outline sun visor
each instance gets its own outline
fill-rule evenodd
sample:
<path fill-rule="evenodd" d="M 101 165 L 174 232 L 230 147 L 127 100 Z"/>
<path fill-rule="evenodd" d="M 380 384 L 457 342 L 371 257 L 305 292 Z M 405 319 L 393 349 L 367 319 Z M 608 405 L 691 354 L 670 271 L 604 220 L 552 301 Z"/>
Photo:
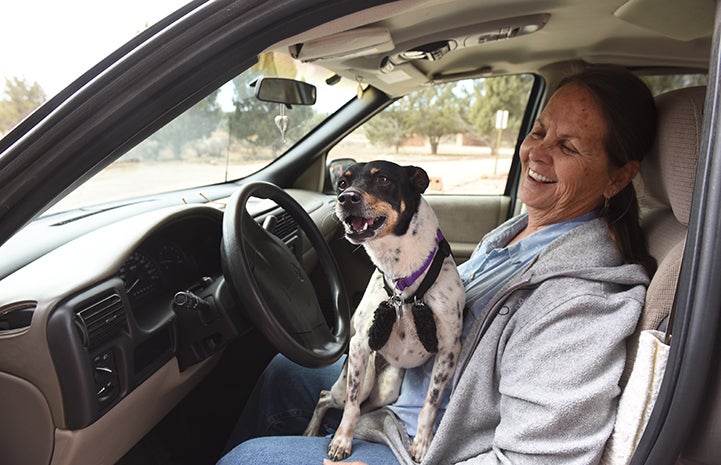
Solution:
<path fill-rule="evenodd" d="M 629 23 L 658 33 L 677 40 L 687 41 L 710 36 L 713 31 L 715 12 L 715 3 L 710 0 L 629 0 L 614 12 L 615 16 Z"/>
<path fill-rule="evenodd" d="M 345 58 L 349 58 L 372 55 L 393 50 L 394 44 L 388 28 L 379 27 L 369 27 L 349 30 L 328 36 L 289 46 L 289 51 L 291 56 L 303 62 L 309 62 Z"/>

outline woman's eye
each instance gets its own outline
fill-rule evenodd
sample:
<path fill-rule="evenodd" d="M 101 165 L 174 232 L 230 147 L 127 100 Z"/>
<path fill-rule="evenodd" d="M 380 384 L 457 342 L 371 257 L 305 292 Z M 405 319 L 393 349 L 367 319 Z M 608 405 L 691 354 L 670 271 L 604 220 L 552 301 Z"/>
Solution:
<path fill-rule="evenodd" d="M 376 178 L 376 182 L 381 185 L 387 185 L 390 181 L 386 176 L 380 175 Z"/>
<path fill-rule="evenodd" d="M 563 152 L 570 154 L 575 154 L 578 152 L 572 146 L 565 144 L 561 144 L 561 148 Z"/>

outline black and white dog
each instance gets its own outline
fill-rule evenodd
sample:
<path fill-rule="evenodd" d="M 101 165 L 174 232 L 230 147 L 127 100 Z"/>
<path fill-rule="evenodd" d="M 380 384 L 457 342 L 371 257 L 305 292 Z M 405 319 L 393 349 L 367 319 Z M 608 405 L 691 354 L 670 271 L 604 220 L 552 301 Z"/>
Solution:
<path fill-rule="evenodd" d="M 364 412 L 392 403 L 399 395 L 404 369 L 419 366 L 435 355 L 429 389 L 418 419 L 418 429 L 410 452 L 415 461 L 421 461 L 429 446 L 441 396 L 451 378 L 458 359 L 465 293 L 448 245 L 439 230 L 438 219 L 422 195 L 429 184 L 429 177 L 423 169 L 412 166 L 401 166 L 385 161 L 354 164 L 343 173 L 337 184 L 336 216 L 344 223 L 346 237 L 352 244 L 362 244 L 376 267 L 365 293 L 352 319 L 352 333 L 348 357 L 341 376 L 329 391 L 322 391 L 312 419 L 304 434 L 315 435 L 328 408 L 344 408 L 342 420 L 329 446 L 328 455 L 335 460 L 350 456 L 353 433 L 363 405 Z"/>

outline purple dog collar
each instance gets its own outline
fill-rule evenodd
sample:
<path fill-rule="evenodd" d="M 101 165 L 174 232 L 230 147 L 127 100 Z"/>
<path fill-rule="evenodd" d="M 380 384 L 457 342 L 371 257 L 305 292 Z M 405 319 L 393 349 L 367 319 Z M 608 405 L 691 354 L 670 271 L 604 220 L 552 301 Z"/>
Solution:
<path fill-rule="evenodd" d="M 401 292 L 407 288 L 413 285 L 418 278 L 426 271 L 431 264 L 435 256 L 438 251 L 438 246 L 436 246 L 434 250 L 430 253 L 426 260 L 419 270 L 418 270 L 411 275 L 394 281 L 396 288 Z M 437 244 L 444 240 L 444 236 L 439 228 L 437 231 Z"/>

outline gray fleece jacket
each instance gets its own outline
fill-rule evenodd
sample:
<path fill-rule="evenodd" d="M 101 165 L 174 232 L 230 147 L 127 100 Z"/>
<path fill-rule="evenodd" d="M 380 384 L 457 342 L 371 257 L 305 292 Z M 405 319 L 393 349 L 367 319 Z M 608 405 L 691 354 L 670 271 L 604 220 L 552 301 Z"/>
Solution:
<path fill-rule="evenodd" d="M 450 402 L 422 464 L 596 464 L 612 430 L 620 388 L 618 384 L 625 362 L 627 337 L 633 333 L 644 302 L 648 278 L 642 266 L 625 264 L 602 220 L 595 220 L 576 228 L 553 241 L 527 268 L 508 283 L 492 300 L 475 323 L 462 348 Z M 362 416 L 356 431 L 357 437 L 389 444 L 401 464 L 414 464 L 408 453 L 410 442 L 404 428 L 388 409 L 380 409 Z"/>

